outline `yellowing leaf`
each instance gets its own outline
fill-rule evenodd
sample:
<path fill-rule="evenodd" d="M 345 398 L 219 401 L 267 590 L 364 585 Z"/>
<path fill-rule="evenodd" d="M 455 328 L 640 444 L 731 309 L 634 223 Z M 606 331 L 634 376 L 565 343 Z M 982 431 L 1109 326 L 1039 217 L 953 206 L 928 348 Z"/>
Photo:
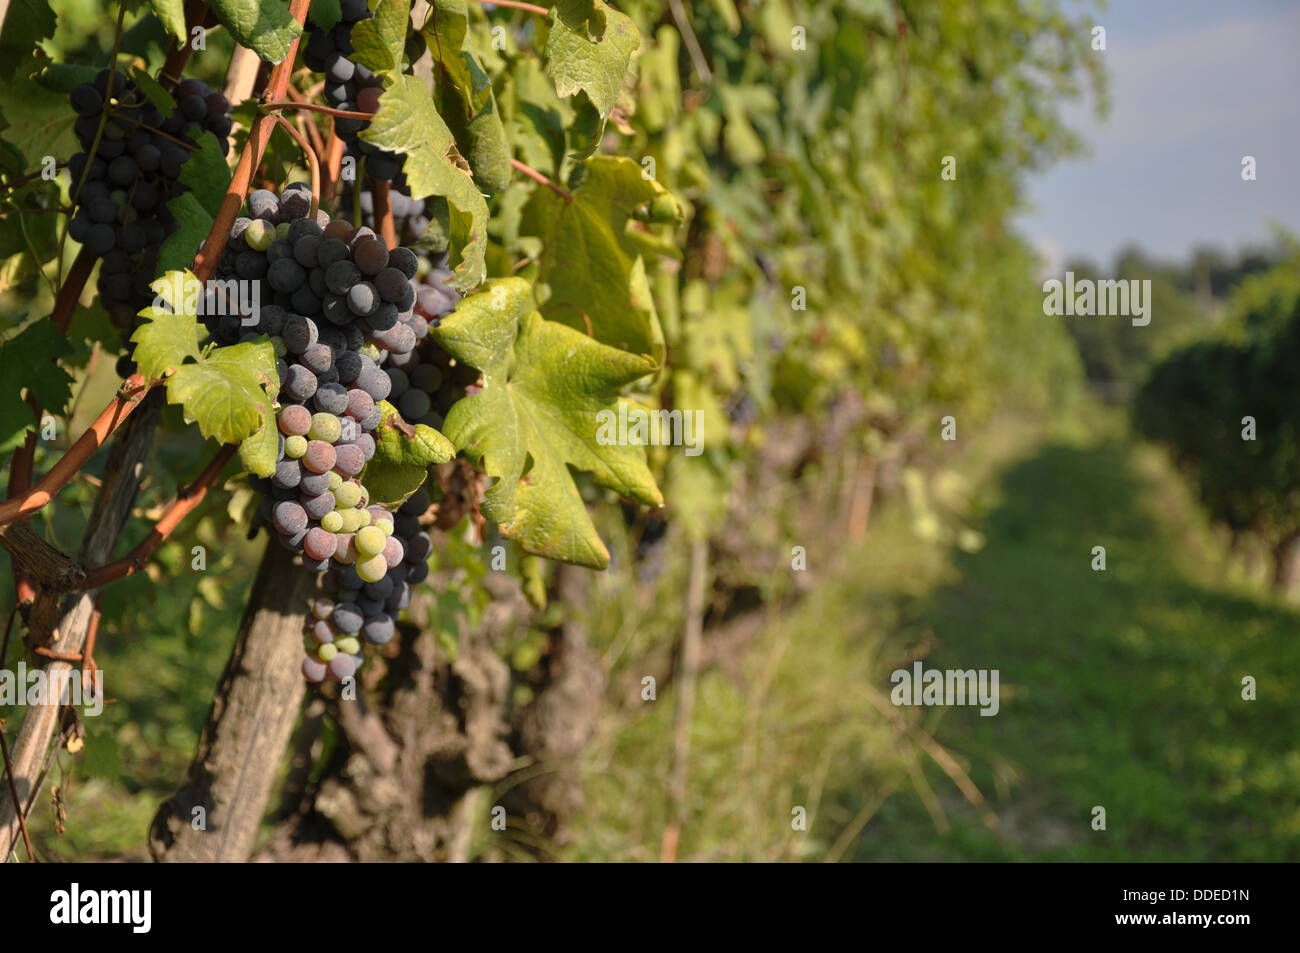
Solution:
<path fill-rule="evenodd" d="M 569 327 L 544 320 L 531 306 L 530 288 L 522 278 L 499 280 L 466 299 L 432 332 L 445 351 L 483 372 L 484 389 L 457 402 L 447 415 L 444 430 L 455 445 L 479 461 L 495 483 L 487 490 L 483 510 L 507 538 L 514 539 L 528 552 L 597 569 L 607 566 L 609 554 L 593 526 L 569 467 L 589 472 L 599 484 L 640 502 L 658 506 L 663 501 L 640 446 L 599 444 L 597 438 L 602 412 L 618 413 L 617 389 L 655 370 L 654 362 L 598 343 Z"/>

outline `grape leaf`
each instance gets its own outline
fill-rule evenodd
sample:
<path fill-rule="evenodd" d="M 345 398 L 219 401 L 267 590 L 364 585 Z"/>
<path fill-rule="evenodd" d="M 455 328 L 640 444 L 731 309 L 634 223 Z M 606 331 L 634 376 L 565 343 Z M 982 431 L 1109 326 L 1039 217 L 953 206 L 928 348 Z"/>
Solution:
<path fill-rule="evenodd" d="M 423 32 L 438 69 L 435 96 L 438 110 L 447 123 L 481 190 L 491 194 L 504 190 L 509 185 L 511 174 L 511 151 L 492 88 L 491 79 L 471 53 L 462 49 L 467 27 L 467 17 L 464 0 L 439 3 L 425 25 Z"/>
<path fill-rule="evenodd" d="M 184 0 L 148 0 L 148 5 L 163 27 L 167 35 L 176 41 L 176 48 L 182 47 L 189 40 L 184 11 Z"/>
<path fill-rule="evenodd" d="M 146 319 L 132 334 L 131 339 L 136 346 L 133 357 L 143 377 L 150 381 L 160 379 L 177 370 L 188 359 L 198 362 L 201 358 L 200 339 L 203 330 L 195 318 L 200 285 L 196 276 L 187 269 L 183 271 L 170 270 L 149 285 L 156 296 L 154 304 L 139 312 L 140 317 Z"/>
<path fill-rule="evenodd" d="M 143 321 L 131 337 L 136 346 L 134 356 L 143 374 L 153 380 L 166 375 L 168 402 L 182 405 L 186 419 L 197 422 L 203 436 L 217 439 L 220 443 L 238 443 L 260 432 L 264 434 L 279 386 L 274 348 L 266 339 L 200 351 L 197 344 L 203 332 L 196 317 L 199 284 L 191 272 L 169 272 L 151 285 L 156 294 L 155 304 L 139 313 Z M 250 449 L 245 458 L 246 466 L 264 459 L 263 445 Z M 263 469 L 249 468 L 265 476 Z"/>
<path fill-rule="evenodd" d="M 552 10 L 551 30 L 545 47 L 546 71 L 555 85 L 557 94 L 562 98 L 584 93 L 600 117 L 580 157 L 594 153 L 606 120 L 615 105 L 628 71 L 632 55 L 640 45 L 639 31 L 631 18 L 598 0 L 560 0 Z"/>
<path fill-rule="evenodd" d="M 402 62 L 407 30 L 410 24 L 410 0 L 381 0 L 374 10 L 375 16 L 356 24 L 350 33 L 354 51 L 350 58 L 377 73 L 382 72 L 400 71 Z"/>
<path fill-rule="evenodd" d="M 438 112 L 430 95 L 421 80 L 411 75 L 396 75 L 382 94 L 379 109 L 369 127 L 359 135 L 380 148 L 407 155 L 404 168 L 411 197 L 445 196 L 448 203 L 448 229 L 455 263 L 453 285 L 462 290 L 479 285 L 485 275 L 485 251 L 488 214 L 487 204 L 472 179 L 455 147 L 454 137 Z"/>
<path fill-rule="evenodd" d="M 272 397 L 279 389 L 274 350 L 268 339 L 215 348 L 205 354 L 200 363 L 184 364 L 167 381 L 168 402 L 182 404 L 187 419 L 197 422 L 203 436 L 217 439 L 220 443 L 238 443 L 261 429 L 272 406 Z"/>
<path fill-rule="evenodd" d="M 175 111 L 177 105 L 174 97 L 145 70 L 136 67 L 131 70 L 132 78 L 136 85 L 156 108 L 165 116 L 169 115 Z"/>
<path fill-rule="evenodd" d="M 36 424 L 31 407 L 22 399 L 22 388 L 26 389 L 42 408 L 51 413 L 60 414 L 69 398 L 72 378 L 58 362 L 72 353 L 73 347 L 52 321 L 38 319 L 0 345 L 0 379 L 5 385 L 0 391 L 0 452 L 6 452 L 25 439 L 25 432 Z"/>
<path fill-rule="evenodd" d="M 269 406 L 262 416 L 262 423 L 260 429 L 240 443 L 238 453 L 242 464 L 246 470 L 258 476 L 269 477 L 275 474 L 279 455 L 279 432 L 274 411 Z"/>
<path fill-rule="evenodd" d="M 167 237 L 160 248 L 157 268 L 160 273 L 176 270 L 182 270 L 191 266 L 199 248 L 211 229 L 214 219 L 195 196 L 193 192 L 186 192 L 168 201 L 168 208 L 182 227 Z"/>
<path fill-rule="evenodd" d="M 0 95 L 0 121 L 4 124 L 3 139 L 17 151 L 23 160 L 14 171 L 25 171 L 28 166 L 35 167 L 46 154 L 63 161 L 81 148 L 73 131 L 76 115 L 69 107 L 67 96 L 44 88 L 40 84 L 23 82 L 3 85 Z M 35 70 L 40 58 L 28 60 L 20 71 L 25 77 Z"/>
<path fill-rule="evenodd" d="M 381 421 L 372 434 L 375 439 L 375 453 L 362 473 L 361 480 L 369 491 L 372 502 L 388 505 L 401 504 L 424 483 L 430 465 L 448 462 L 455 455 L 456 449 L 442 433 L 424 424 L 409 425 L 391 404 L 380 400 Z"/>
<path fill-rule="evenodd" d="M 57 250 L 59 215 L 35 211 L 25 214 L 8 213 L 0 222 L 0 259 L 27 251 L 34 251 L 39 260 L 44 261 L 54 256 Z M 15 189 L 0 199 L 0 211 L 43 208 L 56 209 L 61 203 L 60 187 L 57 182 L 38 178 Z"/>
<path fill-rule="evenodd" d="M 302 27 L 291 15 L 282 0 L 212 0 L 211 5 L 213 11 L 239 44 L 254 50 L 262 60 L 277 64 L 287 56 L 295 39 L 301 35 Z"/>
<path fill-rule="evenodd" d="M 49 63 L 36 74 L 36 82 L 45 89 L 67 95 L 74 88 L 82 83 L 93 82 L 98 72 L 96 68 L 89 66 L 58 63 Z"/>
<path fill-rule="evenodd" d="M 654 362 L 601 344 L 564 325 L 544 320 L 534 309 L 528 282 L 517 277 L 492 282 L 485 290 L 465 298 L 432 334 L 448 353 L 483 372 L 484 389 L 457 402 L 447 415 L 444 430 L 453 443 L 478 461 L 495 481 L 485 494 L 484 513 L 528 552 L 597 569 L 608 566 L 609 554 L 590 519 L 569 468 L 589 471 L 599 484 L 642 503 L 659 506 L 663 501 L 640 446 L 602 446 L 596 441 L 600 410 L 617 413 L 620 401 L 614 391 L 655 370 Z"/>
<path fill-rule="evenodd" d="M 638 246 L 626 237 L 628 220 L 638 208 L 670 195 L 657 181 L 643 177 L 640 165 L 626 157 L 602 156 L 587 161 L 570 200 L 545 188 L 536 188 L 524 212 L 522 230 L 543 239 L 540 279 L 550 287 L 550 296 L 541 309 L 545 317 L 591 333 L 598 341 L 662 361 L 664 345 Z M 572 266 L 575 255 L 585 263 L 581 270 Z"/>
<path fill-rule="evenodd" d="M 215 220 L 232 177 L 226 159 L 214 134 L 206 130 L 195 140 L 200 147 L 198 151 L 191 152 L 182 167 L 179 181 L 188 187 L 211 219 Z M 203 238 L 208 234 L 205 230 Z"/>
<path fill-rule="evenodd" d="M 7 10 L 0 33 L 0 79 L 12 79 L 31 54 L 37 43 L 53 36 L 57 25 L 57 19 L 47 0 L 12 0 L 7 5 Z"/>
<path fill-rule="evenodd" d="M 311 0 L 308 16 L 312 23 L 322 31 L 330 31 L 341 19 L 341 7 L 340 0 Z"/>

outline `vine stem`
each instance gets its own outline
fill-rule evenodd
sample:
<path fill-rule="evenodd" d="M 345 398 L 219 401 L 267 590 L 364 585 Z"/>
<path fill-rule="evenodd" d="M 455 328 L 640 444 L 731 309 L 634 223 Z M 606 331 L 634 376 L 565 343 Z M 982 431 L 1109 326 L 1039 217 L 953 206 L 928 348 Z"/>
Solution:
<path fill-rule="evenodd" d="M 137 573 L 160 544 L 166 540 L 184 518 L 201 503 L 209 489 L 238 448 L 233 445 L 225 445 L 193 482 L 181 489 L 145 539 L 126 556 L 91 571 L 79 589 L 97 589 L 110 582 L 129 577 Z"/>
<path fill-rule="evenodd" d="M 695 32 L 679 0 L 667 0 L 673 18 L 684 41 L 693 64 L 702 81 L 707 85 L 712 85 L 713 79 L 711 71 Z"/>
<path fill-rule="evenodd" d="M 81 293 L 94 268 L 96 257 L 87 247 L 83 246 L 73 263 L 56 300 L 51 316 L 61 332 L 66 335 L 68 327 L 77 307 Z"/>
<path fill-rule="evenodd" d="M 160 382 L 147 382 L 138 374 L 134 374 L 125 382 L 119 392 L 87 430 L 36 485 L 0 504 L 0 526 L 27 516 L 43 508 L 58 490 L 68 483 L 94 453 L 137 407 L 147 391 Z"/>
<path fill-rule="evenodd" d="M 373 209 L 375 221 L 379 226 L 381 234 L 390 249 L 397 246 L 397 242 L 392 207 L 390 199 L 390 185 L 388 181 L 371 179 L 371 192 L 373 199 Z"/>
<path fill-rule="evenodd" d="M 324 158 L 324 167 L 322 185 L 323 192 L 333 197 L 339 184 L 343 154 L 343 141 L 333 132 L 332 119 L 328 151 Z"/>
<path fill-rule="evenodd" d="M 2 750 L 6 774 L 15 804 L 20 803 L 19 799 L 7 741 L 4 736 L 3 723 L 0 721 L 0 750 Z M 23 839 L 30 862 L 35 862 L 34 854 L 23 813 L 19 812 L 19 823 Z"/>
<path fill-rule="evenodd" d="M 490 4 L 494 6 L 520 9 L 540 15 L 544 16 L 549 15 L 550 11 L 548 8 L 525 2 L 521 0 L 475 0 L 473 1 L 482 4 Z"/>
<path fill-rule="evenodd" d="M 0 211 L 0 218 L 7 217 L 13 215 L 31 214 L 54 213 L 65 214 L 72 210 L 59 207 L 51 208 L 33 208 L 15 209 Z"/>
<path fill-rule="evenodd" d="M 190 25 L 201 25 L 208 12 L 208 5 L 200 0 L 188 0 L 184 9 L 184 21 L 187 26 L 187 34 L 185 40 L 180 47 L 170 52 L 160 73 L 164 85 L 169 91 L 178 84 L 193 51 L 193 47 L 189 33 Z"/>
<path fill-rule="evenodd" d="M 306 102 L 283 101 L 263 104 L 258 109 L 263 113 L 269 113 L 275 110 L 288 109 L 297 109 L 317 112 L 340 118 L 347 118 L 363 120 L 371 120 L 375 117 L 373 113 L 342 110 L 317 104 Z"/>
<path fill-rule="evenodd" d="M 259 166 L 271 133 L 275 125 L 276 116 L 261 113 L 254 122 L 215 221 L 195 261 L 194 273 L 199 280 L 206 283 L 213 275 L 219 258 L 228 241 L 230 230 L 237 216 L 255 171 Z M 262 98 L 272 103 L 283 101 L 288 86 L 301 36 L 293 40 L 283 60 L 272 69 Z M 292 0 L 289 13 L 300 25 L 304 23 L 311 0 Z"/>
<path fill-rule="evenodd" d="M 575 198 L 572 193 L 561 187 L 539 172 L 516 159 L 511 158 L 510 163 L 513 168 L 539 183 L 545 186 L 567 201 L 571 201 Z"/>
<path fill-rule="evenodd" d="M 276 114 L 275 118 L 278 124 L 297 142 L 309 165 L 311 178 L 312 194 L 310 209 L 310 217 L 314 219 L 318 209 L 320 185 L 320 167 L 316 153 L 298 130 L 287 120 L 282 116 Z"/>
<path fill-rule="evenodd" d="M 118 111 L 113 112 L 114 117 L 142 128 L 154 133 L 192 152 L 198 151 L 199 147 L 190 142 L 186 142 L 161 130 L 154 127 L 150 126 L 143 122 L 130 117 Z"/>
<path fill-rule="evenodd" d="M 39 170 L 20 177 L 7 181 L 0 185 L 4 190 L 11 191 L 39 178 L 44 175 L 44 170 Z M 56 164 L 56 172 L 66 168 L 67 162 Z"/>
<path fill-rule="evenodd" d="M 317 127 L 314 122 L 306 121 L 307 118 L 299 114 L 296 118 L 299 125 L 299 130 L 305 133 L 310 140 L 318 159 L 324 159 L 326 148 Z M 287 92 L 294 101 L 300 104 L 309 102 L 309 96 L 301 92 L 291 83 L 287 88 Z"/>

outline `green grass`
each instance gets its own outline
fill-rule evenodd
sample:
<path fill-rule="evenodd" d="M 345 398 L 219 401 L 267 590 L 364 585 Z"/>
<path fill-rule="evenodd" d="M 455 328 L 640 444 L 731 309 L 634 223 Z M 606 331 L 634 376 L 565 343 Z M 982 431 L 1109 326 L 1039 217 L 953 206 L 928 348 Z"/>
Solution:
<path fill-rule="evenodd" d="M 1225 584 L 1225 559 L 1183 489 L 1154 454 L 1119 438 L 1078 445 L 1047 445 L 1007 471 L 1000 481 L 1001 503 L 986 522 L 987 545 L 979 554 L 955 556 L 959 580 L 936 591 L 917 610 L 936 634 L 939 648 L 926 663 L 939 668 L 998 668 L 1004 701 L 997 717 L 980 717 L 970 708 L 929 715 L 941 741 L 968 757 L 975 782 L 995 796 L 1005 835 L 992 834 L 967 810 L 955 808 L 951 832 L 941 836 L 915 806 L 898 800 L 882 810 L 877 839 L 860 843 L 859 858 L 1227 861 L 1300 859 L 1300 749 L 1300 709 L 1293 703 L 1300 685 L 1299 615 L 1261 594 Z M 1242 700 L 1242 679 L 1249 674 L 1258 682 L 1258 701 Z M 1094 806 L 1106 808 L 1106 831 L 1094 831 L 1089 824 Z M 1091 549 L 1106 546 L 1107 570 L 1091 570 Z"/>
<path fill-rule="evenodd" d="M 694 722 L 688 819 L 679 853 L 681 859 L 1008 860 L 1293 860 L 1300 857 L 1300 706 L 1300 615 L 1234 578 L 1232 565 L 1182 485 L 1152 450 L 1135 445 L 1112 424 L 1105 435 L 1049 439 L 1014 422 L 973 437 L 946 473 L 927 482 L 928 504 L 896 494 L 878 510 L 865 545 L 842 552 L 833 569 L 813 558 L 818 586 L 791 612 L 773 620 L 734 669 L 703 674 Z M 667 816 L 664 791 L 671 754 L 672 689 L 666 686 L 657 700 L 608 718 L 588 755 L 588 808 L 576 824 L 567 857 L 654 859 Z M 878 709 L 868 695 L 889 695 L 889 674 L 919 656 L 927 667 L 1000 670 L 1000 714 L 981 718 L 975 708 Z M 987 799 L 999 821 L 991 827 L 918 743 L 919 729 L 934 736 Z M 965 480 L 959 502 L 935 511 L 956 474 Z M 805 806 L 812 822 L 807 833 L 791 830 L 791 808 Z M 1248 674 L 1258 682 L 1258 701 L 1243 701 L 1241 679 Z M 1093 572 L 1091 550 L 1106 547 L 1107 570 Z M 1106 831 L 1092 830 L 1093 807 L 1106 810 Z M 910 728 L 899 733 L 890 721 L 902 711 Z M 833 538 L 814 540 L 822 554 L 839 545 Z"/>

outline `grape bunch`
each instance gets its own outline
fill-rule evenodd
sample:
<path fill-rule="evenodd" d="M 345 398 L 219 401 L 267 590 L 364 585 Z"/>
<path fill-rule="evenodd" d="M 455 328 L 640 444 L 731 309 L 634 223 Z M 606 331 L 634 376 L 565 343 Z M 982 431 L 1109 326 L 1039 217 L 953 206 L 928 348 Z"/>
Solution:
<path fill-rule="evenodd" d="M 354 24 L 375 16 L 367 7 L 366 0 L 341 0 L 341 20 L 329 32 L 311 28 L 303 48 L 303 62 L 308 68 L 325 76 L 324 95 L 331 105 L 340 110 L 373 114 L 378 110 L 383 81 L 366 67 L 348 58 L 355 51 L 350 37 Z M 399 155 L 380 149 L 359 139 L 359 134 L 369 123 L 365 120 L 337 116 L 334 121 L 334 133 L 346 144 L 351 155 L 364 159 L 366 174 L 375 179 L 394 180 L 402 174 L 402 160 Z"/>
<path fill-rule="evenodd" d="M 368 589 L 363 602 L 385 605 L 396 583 L 386 578 L 396 570 L 404 583 L 413 570 L 400 568 L 408 558 L 408 542 L 419 536 L 418 523 L 402 536 L 394 533 L 396 517 L 371 501 L 359 475 L 376 450 L 372 433 L 382 417 L 378 402 L 391 395 L 391 380 L 380 363 L 414 349 L 417 339 L 412 323 L 428 325 L 416 312 L 418 257 L 407 248 L 389 249 L 375 232 L 311 211 L 310 187 L 296 182 L 279 195 L 262 189 L 248 195 L 246 216 L 238 218 L 216 268 L 217 279 L 255 283 L 260 302 L 255 312 L 243 316 L 235 309 L 205 308 L 204 320 L 214 340 L 226 344 L 268 336 L 276 352 L 281 388 L 278 397 L 278 457 L 274 476 L 254 479 L 253 486 L 265 494 L 259 514 L 288 549 L 301 553 L 306 566 L 318 572 L 330 571 L 339 589 Z M 320 651 L 303 669 L 307 676 L 346 678 L 356 669 L 356 654 L 336 646 Z M 349 650 L 349 633 L 340 628 L 341 647 Z M 365 630 L 378 642 L 380 627 Z"/>
<path fill-rule="evenodd" d="M 98 281 L 99 296 L 114 323 L 125 332 L 133 327 L 138 311 L 149 304 L 159 248 L 166 237 L 180 227 L 166 203 L 187 189 L 177 180 L 193 146 L 184 145 L 204 130 L 214 133 L 224 153 L 228 151 L 231 126 L 228 100 L 196 79 L 183 79 L 175 88 L 176 109 L 165 117 L 122 72 L 105 69 L 92 81 L 73 88 L 69 102 L 78 116 L 73 127 L 83 150 L 68 160 L 74 191 L 85 175 L 67 231 L 102 261 Z M 106 100 L 110 108 L 99 141 L 95 143 Z M 118 370 L 130 372 L 129 350 Z"/>
<path fill-rule="evenodd" d="M 306 680 L 315 683 L 330 678 L 339 682 L 354 674 L 363 662 L 362 643 L 384 645 L 394 636 L 396 616 L 411 603 L 411 587 L 428 577 L 428 559 L 432 551 L 432 538 L 422 529 L 418 518 L 430 507 L 428 494 L 422 487 L 393 514 L 378 507 L 369 507 L 372 523 L 353 535 L 349 544 L 355 552 L 354 561 L 331 569 L 322 578 L 324 593 L 312 601 L 306 623 L 306 655 L 302 668 Z M 387 534 L 382 555 L 387 561 L 388 571 L 381 579 L 369 580 L 359 567 L 363 554 L 381 541 L 378 534 Z"/>

